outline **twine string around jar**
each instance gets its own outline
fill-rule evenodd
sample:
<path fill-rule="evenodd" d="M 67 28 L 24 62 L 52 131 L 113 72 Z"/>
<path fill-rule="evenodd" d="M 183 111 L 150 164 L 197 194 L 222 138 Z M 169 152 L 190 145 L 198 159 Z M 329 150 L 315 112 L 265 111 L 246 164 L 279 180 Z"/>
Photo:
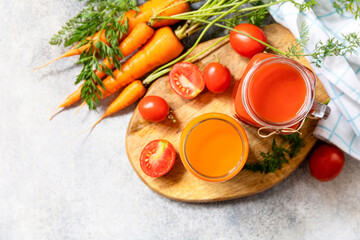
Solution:
<path fill-rule="evenodd" d="M 266 127 L 262 127 L 258 129 L 258 135 L 262 138 L 267 138 L 275 134 L 282 134 L 280 133 L 288 134 L 299 133 L 301 136 L 302 134 L 300 131 L 300 130 L 303 126 L 305 122 L 306 118 L 304 118 L 301 122 L 301 123 L 297 129 L 289 128 L 288 127 L 274 130 L 273 128 Z M 271 131 L 267 134 L 262 134 L 262 131 L 267 131 L 265 132 Z"/>

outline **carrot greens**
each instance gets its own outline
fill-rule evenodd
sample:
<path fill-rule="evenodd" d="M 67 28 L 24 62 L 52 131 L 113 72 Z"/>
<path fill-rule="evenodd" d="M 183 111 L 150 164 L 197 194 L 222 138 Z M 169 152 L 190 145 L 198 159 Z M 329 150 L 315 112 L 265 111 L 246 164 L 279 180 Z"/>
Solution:
<path fill-rule="evenodd" d="M 74 84 L 84 83 L 81 92 L 81 97 L 88 105 L 90 109 L 95 109 L 99 101 L 97 96 L 102 96 L 101 91 L 96 87 L 98 85 L 104 88 L 102 80 L 94 73 L 94 69 L 100 71 L 104 71 L 107 75 L 112 75 L 112 69 L 99 62 L 98 57 L 112 59 L 114 66 L 118 69 L 122 66 L 118 58 L 123 58 L 123 54 L 118 47 L 118 40 L 122 35 L 127 33 L 128 27 L 128 23 L 126 19 L 122 21 L 125 13 L 130 10 L 138 10 L 137 4 L 136 0 L 90 0 L 86 2 L 86 7 L 76 16 L 68 21 L 57 34 L 54 35 L 50 41 L 50 44 L 59 45 L 63 43 L 65 47 L 78 42 L 75 48 L 79 48 L 85 45 L 91 46 L 81 53 L 78 63 L 84 65 Z M 106 39 L 108 44 L 100 40 L 100 33 L 96 39 L 89 39 L 88 36 L 93 36 L 97 31 L 105 32 Z"/>
<path fill-rule="evenodd" d="M 122 17 L 124 13 L 132 9 L 134 10 L 138 10 L 136 0 L 90 0 L 86 2 L 85 8 L 81 10 L 78 14 L 67 22 L 65 24 L 58 33 L 53 36 L 50 41 L 50 44 L 55 45 L 60 45 L 63 43 L 64 47 L 66 47 L 85 40 L 89 36 L 94 35 L 103 25 L 106 30 L 109 30 L 109 38 L 117 40 L 116 36 L 122 31 L 125 31 L 126 25 L 120 24 L 118 22 Z M 77 0 L 80 2 L 85 2 L 85 0 Z"/>

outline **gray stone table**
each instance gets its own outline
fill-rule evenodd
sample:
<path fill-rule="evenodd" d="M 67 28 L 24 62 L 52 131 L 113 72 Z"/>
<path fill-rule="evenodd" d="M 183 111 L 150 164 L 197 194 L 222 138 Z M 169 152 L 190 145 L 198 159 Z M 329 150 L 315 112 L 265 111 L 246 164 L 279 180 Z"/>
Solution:
<path fill-rule="evenodd" d="M 1 23 L 0 54 L 1 87 L 0 106 L 0 240 L 63 240 L 84 239 L 88 240 L 129 239 L 360 239 L 360 162 L 347 156 L 342 174 L 332 182 L 321 183 L 312 178 L 309 172 L 307 160 L 286 180 L 268 191 L 246 198 L 219 203 L 203 204 L 189 204 L 172 201 L 162 197 L 151 191 L 138 177 L 132 169 L 127 158 L 124 141 L 127 125 L 135 107 L 122 111 L 113 117 L 105 120 L 90 133 L 74 138 L 97 120 L 111 99 L 106 101 L 96 113 L 83 109 L 74 117 L 75 108 L 62 112 L 52 121 L 47 120 L 51 113 L 64 97 L 75 89 L 73 82 L 81 67 L 74 65 L 76 58 L 65 59 L 33 73 L 31 69 L 63 53 L 64 49 L 48 45 L 48 41 L 61 25 L 81 8 L 81 4 L 74 0 L 24 0 L 10 1 L 0 0 Z"/>

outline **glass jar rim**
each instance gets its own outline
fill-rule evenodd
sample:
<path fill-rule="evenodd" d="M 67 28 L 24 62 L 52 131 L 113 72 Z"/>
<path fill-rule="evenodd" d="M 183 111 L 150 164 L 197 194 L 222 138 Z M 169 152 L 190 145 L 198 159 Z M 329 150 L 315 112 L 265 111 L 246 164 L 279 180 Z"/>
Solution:
<path fill-rule="evenodd" d="M 241 92 L 242 96 L 242 100 L 244 107 L 251 118 L 259 124 L 264 127 L 274 129 L 287 128 L 295 125 L 301 121 L 310 111 L 314 102 L 315 98 L 313 90 L 315 86 L 316 79 L 314 73 L 309 69 L 292 59 L 278 56 L 267 58 L 262 60 L 257 63 L 248 71 L 243 80 Z M 255 110 L 251 107 L 251 103 L 248 99 L 248 92 L 249 88 L 248 86 L 253 78 L 252 78 L 256 71 L 262 67 L 274 63 L 281 63 L 286 64 L 298 71 L 301 75 L 304 80 L 306 88 L 306 94 L 304 102 L 302 106 L 296 115 L 292 118 L 286 121 L 277 123 L 264 119 L 257 115 Z"/>
<path fill-rule="evenodd" d="M 180 151 L 180 156 L 185 168 L 197 177 L 203 180 L 213 182 L 219 182 L 227 180 L 231 178 L 237 174 L 244 166 L 248 156 L 249 147 L 248 140 L 247 136 L 245 131 L 238 121 L 231 117 L 227 115 L 220 113 L 205 113 L 191 120 L 184 129 L 181 136 Z M 237 163 L 237 165 L 226 174 L 222 176 L 208 176 L 196 170 L 191 164 L 187 155 L 186 150 L 186 144 L 191 132 L 198 126 L 202 123 L 211 120 L 220 120 L 225 122 L 233 127 L 237 132 L 241 140 L 242 150 L 241 157 Z"/>

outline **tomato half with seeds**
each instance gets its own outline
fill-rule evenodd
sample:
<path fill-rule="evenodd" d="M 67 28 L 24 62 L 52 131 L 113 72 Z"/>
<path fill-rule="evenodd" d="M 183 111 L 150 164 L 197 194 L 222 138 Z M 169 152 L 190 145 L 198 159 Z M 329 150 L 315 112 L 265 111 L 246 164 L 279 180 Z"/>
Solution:
<path fill-rule="evenodd" d="M 140 156 L 140 164 L 141 168 L 145 174 L 151 177 L 159 177 L 164 175 L 170 171 L 174 164 L 176 156 L 176 152 L 172 144 L 166 140 L 162 139 L 158 139 L 152 141 L 146 145 L 142 152 Z"/>
<path fill-rule="evenodd" d="M 191 99 L 195 98 L 198 94 L 204 90 L 205 84 L 203 78 L 202 73 L 196 65 L 190 63 L 182 62 L 174 65 L 171 70 L 169 76 L 170 86 L 177 94 L 186 99 Z"/>

